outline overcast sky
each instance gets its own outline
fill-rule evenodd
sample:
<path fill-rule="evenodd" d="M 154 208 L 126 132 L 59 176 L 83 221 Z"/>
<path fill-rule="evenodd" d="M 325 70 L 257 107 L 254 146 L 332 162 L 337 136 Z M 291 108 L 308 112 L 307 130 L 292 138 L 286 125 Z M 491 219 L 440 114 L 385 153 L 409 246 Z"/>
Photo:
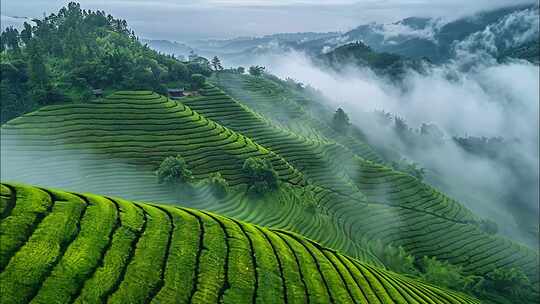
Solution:
<path fill-rule="evenodd" d="M 367 22 L 392 22 L 410 16 L 437 16 L 454 18 L 482 10 L 520 3 L 534 2 L 537 0 L 336 0 L 326 1 L 304 0 L 133 0 L 79 0 L 84 8 L 105 10 L 117 17 L 127 19 L 131 27 L 143 38 L 178 40 L 178 41 L 201 38 L 225 38 L 262 35 L 280 32 L 329 31 L 345 31 Z M 52 0 L 1 0 L 2 16 L 2 27 L 13 24 L 22 23 L 23 19 L 12 18 L 13 16 L 26 17 L 35 17 L 56 11 L 70 1 Z"/>

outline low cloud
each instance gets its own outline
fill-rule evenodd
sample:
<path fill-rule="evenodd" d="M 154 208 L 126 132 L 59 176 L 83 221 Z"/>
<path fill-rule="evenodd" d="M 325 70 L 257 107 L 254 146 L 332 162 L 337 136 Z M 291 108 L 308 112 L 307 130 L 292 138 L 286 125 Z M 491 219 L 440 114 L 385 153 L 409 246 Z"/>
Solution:
<path fill-rule="evenodd" d="M 265 65 L 270 72 L 283 78 L 290 77 L 320 90 L 331 108 L 343 107 L 352 121 L 363 129 L 372 143 L 394 147 L 406 157 L 429 169 L 427 179 L 441 187 L 478 214 L 496 221 L 502 233 L 532 245 L 530 234 L 524 233 L 515 220 L 516 212 L 530 215 L 537 226 L 538 204 L 538 190 L 539 138 L 540 70 L 538 66 L 524 61 L 515 60 L 502 64 L 486 59 L 464 71 L 462 62 L 457 59 L 446 65 L 429 67 L 425 73 L 409 71 L 400 85 L 378 76 L 367 68 L 350 68 L 339 73 L 316 66 L 307 56 L 301 53 L 292 52 L 258 58 L 252 61 Z M 418 149 L 407 147 L 392 129 L 384 129 L 368 120 L 366 114 L 376 110 L 383 110 L 404 118 L 411 128 L 418 129 L 422 123 L 435 123 L 447 137 L 444 144 Z M 520 171 L 488 158 L 471 154 L 451 140 L 451 136 L 470 136 L 503 137 L 508 143 L 505 157 L 518 160 Z M 508 197 L 519 192 L 520 202 L 509 202 Z"/>
<path fill-rule="evenodd" d="M 400 22 L 394 23 L 386 23 L 374 28 L 376 32 L 383 35 L 385 42 L 391 44 L 393 40 L 400 37 L 405 36 L 409 39 L 412 38 L 416 38 L 428 40 L 437 43 L 435 36 L 440 29 L 447 23 L 447 20 L 440 18 L 436 18 L 429 20 L 424 28 L 413 28 L 407 25 Z"/>
<path fill-rule="evenodd" d="M 460 64 L 465 65 L 478 64 L 479 61 L 491 61 L 483 64 L 493 64 L 495 58 L 499 52 L 506 49 L 538 38 L 539 34 L 540 21 L 538 8 L 533 9 L 528 9 L 515 12 L 506 16 L 497 22 L 488 26 L 482 31 L 477 32 L 471 35 L 466 39 L 455 44 L 454 47 L 455 57 L 459 59 Z"/>

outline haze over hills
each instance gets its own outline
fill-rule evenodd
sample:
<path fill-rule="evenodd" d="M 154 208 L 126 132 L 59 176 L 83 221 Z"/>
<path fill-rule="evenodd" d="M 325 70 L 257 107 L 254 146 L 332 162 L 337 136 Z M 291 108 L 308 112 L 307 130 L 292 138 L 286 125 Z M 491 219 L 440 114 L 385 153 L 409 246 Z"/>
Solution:
<path fill-rule="evenodd" d="M 538 44 L 537 31 L 538 33 L 538 4 L 509 7 L 483 12 L 470 16 L 448 21 L 442 18 L 425 18 L 411 17 L 392 23 L 385 24 L 375 23 L 365 24 L 344 33 L 300 33 L 268 35 L 263 37 L 241 38 L 226 40 L 202 40 L 191 42 L 183 42 L 196 52 L 206 56 L 218 55 L 230 60 L 235 64 L 241 64 L 241 57 L 252 56 L 263 53 L 273 53 L 294 50 L 316 56 L 330 51 L 345 44 L 361 41 L 377 52 L 385 52 L 415 59 L 426 58 L 435 63 L 445 62 L 455 56 L 455 50 L 470 45 L 477 48 L 485 47 L 481 41 L 491 34 L 496 40 L 496 49 L 483 49 L 492 52 L 494 56 L 511 56 L 511 49 L 520 47 L 529 43 Z M 188 54 L 183 47 L 173 48 L 161 48 L 158 42 L 147 40 L 150 46 L 160 51 L 184 56 Z M 537 53 L 532 53 L 528 58 L 538 61 Z"/>
<path fill-rule="evenodd" d="M 488 303 L 535 303 L 540 296 L 539 282 L 538 161 L 538 115 L 540 68 L 535 62 L 536 52 L 538 6 L 515 6 L 444 23 L 440 19 L 408 18 L 396 23 L 363 25 L 349 32 L 276 34 L 255 38 L 179 42 L 140 39 L 125 20 L 72 3 L 54 13 L 26 24 L 19 30 L 8 26 L 0 36 L 2 124 L 0 128 L 0 302 L 13 303 Z"/>

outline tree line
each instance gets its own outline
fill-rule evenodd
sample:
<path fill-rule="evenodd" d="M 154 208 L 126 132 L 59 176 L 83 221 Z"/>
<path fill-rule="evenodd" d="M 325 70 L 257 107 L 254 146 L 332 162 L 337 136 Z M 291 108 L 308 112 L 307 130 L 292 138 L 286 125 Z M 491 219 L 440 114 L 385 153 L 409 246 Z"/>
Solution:
<path fill-rule="evenodd" d="M 125 20 L 117 19 L 103 11 L 82 10 L 79 3 L 72 2 L 60 10 L 41 19 L 33 19 L 31 23 L 25 22 L 21 30 L 11 27 L 6 28 L 0 35 L 1 83 L 1 123 L 43 105 L 65 102 L 84 102 L 92 99 L 92 89 L 124 89 L 151 90 L 161 93 L 167 93 L 167 84 L 188 87 L 198 82 L 193 80 L 193 75 L 209 76 L 211 72 L 211 64 L 207 59 L 193 54 L 188 61 L 181 61 L 173 56 L 161 54 L 142 44 Z"/>

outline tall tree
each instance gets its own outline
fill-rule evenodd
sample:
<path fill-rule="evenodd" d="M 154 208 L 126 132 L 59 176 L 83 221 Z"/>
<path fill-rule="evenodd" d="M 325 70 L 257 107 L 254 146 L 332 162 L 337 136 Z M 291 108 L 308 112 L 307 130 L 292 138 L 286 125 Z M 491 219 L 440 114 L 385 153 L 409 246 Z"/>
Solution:
<path fill-rule="evenodd" d="M 4 33 L 4 37 L 6 45 L 8 48 L 17 52 L 21 49 L 20 48 L 19 44 L 20 38 L 18 30 L 12 27 L 7 27 Z"/>
<path fill-rule="evenodd" d="M 27 45 L 32 37 L 32 27 L 29 23 L 25 22 L 24 23 L 24 29 L 21 31 L 20 35 L 22 42 L 26 45 Z"/>
<path fill-rule="evenodd" d="M 199 56 L 193 51 L 195 50 L 190 50 L 190 55 L 189 53 L 188 60 L 191 62 L 195 62 Z"/>
<path fill-rule="evenodd" d="M 1 32 L 0 35 L 0 53 L 4 52 L 6 49 L 6 43 L 5 32 Z"/>
<path fill-rule="evenodd" d="M 222 71 L 223 69 L 223 67 L 220 60 L 217 56 L 214 56 L 211 62 L 212 68 L 213 66 L 214 71 Z"/>
<path fill-rule="evenodd" d="M 345 133 L 348 129 L 350 125 L 349 117 L 348 116 L 344 111 L 342 108 L 338 108 L 333 117 L 332 124 L 333 128 L 337 131 L 343 133 Z"/>
<path fill-rule="evenodd" d="M 46 90 L 50 85 L 49 73 L 45 64 L 42 50 L 39 45 L 37 41 L 31 41 L 27 46 L 27 52 L 29 67 L 29 77 L 30 83 L 33 89 L 41 89 Z"/>

